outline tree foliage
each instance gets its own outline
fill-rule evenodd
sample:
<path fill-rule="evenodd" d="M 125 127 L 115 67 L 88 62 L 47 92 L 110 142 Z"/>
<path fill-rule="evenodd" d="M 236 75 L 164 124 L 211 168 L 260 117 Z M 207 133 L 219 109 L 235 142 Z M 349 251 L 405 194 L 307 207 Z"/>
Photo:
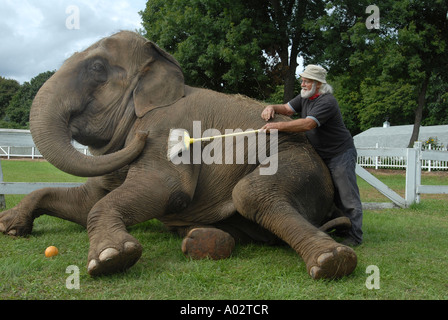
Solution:
<path fill-rule="evenodd" d="M 150 0 L 147 4 L 146 10 L 141 13 L 146 37 L 174 55 L 183 67 L 187 84 L 204 87 L 225 92 L 238 92 L 253 96 L 260 96 L 265 87 L 269 85 L 269 79 L 265 71 L 266 59 L 262 53 L 259 39 L 263 36 L 254 24 L 254 20 L 249 17 L 244 2 L 228 0 Z"/>
<path fill-rule="evenodd" d="M 145 10 L 141 13 L 145 35 L 149 39 L 156 42 L 163 48 L 174 55 L 183 67 L 189 84 L 227 92 L 238 92 L 254 97 L 266 99 L 279 83 L 285 85 L 284 101 L 294 98 L 295 73 L 298 65 L 297 58 L 299 54 L 307 58 L 315 55 L 321 42 L 317 41 L 320 33 L 314 22 L 320 15 L 324 14 L 325 5 L 323 1 L 267 0 L 149 0 Z"/>
<path fill-rule="evenodd" d="M 331 78 L 343 90 L 335 94 L 349 116 L 352 134 L 379 125 L 388 117 L 394 125 L 414 123 L 414 133 L 410 138 L 409 147 L 417 138 L 420 124 L 437 124 L 433 115 L 438 114 L 441 120 L 438 124 L 446 124 L 446 116 L 439 114 L 446 107 L 446 96 L 442 93 L 448 82 L 446 70 L 448 63 L 448 21 L 447 17 L 448 3 L 444 1 L 385 0 L 378 4 L 381 14 L 379 29 L 367 29 L 365 23 L 366 15 L 347 20 L 347 14 L 353 7 L 354 2 L 367 6 L 367 2 L 357 1 L 331 0 L 332 14 L 320 20 L 321 26 L 333 20 L 338 22 L 338 31 L 326 30 L 323 37 L 331 44 L 325 52 L 325 60 L 329 61 Z M 432 115 L 431 119 L 424 119 L 424 115 Z"/>
<path fill-rule="evenodd" d="M 35 96 L 41 87 L 56 71 L 48 71 L 35 76 L 37 77 L 32 78 L 30 82 L 25 82 L 18 88 L 5 109 L 5 114 L 1 122 L 1 127 L 12 128 L 29 128 L 29 115 L 32 102 Z"/>
<path fill-rule="evenodd" d="M 6 110 L 11 100 L 20 88 L 20 85 L 16 80 L 12 79 L 7 79 L 3 77 L 0 76 L 0 118 L 1 120 L 5 116 Z"/>
<path fill-rule="evenodd" d="M 381 124 L 387 118 L 395 125 L 415 123 L 416 129 L 422 124 L 448 123 L 447 101 L 448 29 L 448 3 L 442 0 L 385 0 L 378 4 L 380 23 L 380 29 L 367 28 L 366 21 L 370 13 L 365 9 L 372 4 L 370 0 L 333 0 L 317 1 L 289 0 L 190 0 L 148 0 L 146 10 L 141 13 L 146 36 L 158 43 L 179 60 L 190 84 L 202 86 L 221 91 L 243 93 L 253 97 L 277 102 L 283 93 L 283 103 L 297 94 L 296 70 L 298 55 L 304 59 L 305 64 L 314 63 L 322 65 L 329 70 L 329 79 L 333 85 L 346 123 L 353 134 Z"/>

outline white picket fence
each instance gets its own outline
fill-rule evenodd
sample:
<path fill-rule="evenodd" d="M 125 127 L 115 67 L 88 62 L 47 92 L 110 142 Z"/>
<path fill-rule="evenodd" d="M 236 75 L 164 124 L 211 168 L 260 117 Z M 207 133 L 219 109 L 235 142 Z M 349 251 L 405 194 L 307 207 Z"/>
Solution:
<path fill-rule="evenodd" d="M 357 163 L 364 168 L 385 169 L 407 169 L 407 159 L 405 155 L 403 155 L 402 148 L 378 148 L 378 146 L 375 148 L 358 148 L 358 156 Z M 442 160 L 422 159 L 421 168 L 430 172 L 433 170 L 448 170 L 448 160 Z M 422 148 L 422 152 L 433 151 L 447 152 L 447 147 L 432 149 L 430 144 L 426 150 Z M 385 150 L 389 150 L 388 154 L 384 154 Z"/>
<path fill-rule="evenodd" d="M 35 159 L 42 158 L 42 156 L 39 151 L 35 146 L 0 146 L 0 158 L 2 157 L 7 159 L 16 158 L 28 158 Z M 87 147 L 83 148 L 76 148 L 78 151 L 87 155 L 89 152 Z"/>

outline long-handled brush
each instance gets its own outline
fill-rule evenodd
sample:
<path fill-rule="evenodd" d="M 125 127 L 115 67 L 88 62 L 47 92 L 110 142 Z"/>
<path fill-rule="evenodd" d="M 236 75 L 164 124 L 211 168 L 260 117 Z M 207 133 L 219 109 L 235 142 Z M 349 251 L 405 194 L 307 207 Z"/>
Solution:
<path fill-rule="evenodd" d="M 246 135 L 260 132 L 262 129 L 248 131 L 236 132 L 229 134 L 220 135 L 208 137 L 198 138 L 191 138 L 187 130 L 183 129 L 171 129 L 168 140 L 168 145 L 167 156 L 169 160 L 171 160 L 178 155 L 183 152 L 189 150 L 191 144 L 201 141 L 210 141 L 218 138 L 233 137 L 233 136 Z"/>

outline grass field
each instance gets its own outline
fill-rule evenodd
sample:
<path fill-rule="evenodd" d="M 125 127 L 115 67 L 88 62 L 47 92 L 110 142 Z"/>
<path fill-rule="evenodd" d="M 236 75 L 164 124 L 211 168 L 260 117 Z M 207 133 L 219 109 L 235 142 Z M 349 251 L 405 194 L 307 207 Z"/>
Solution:
<path fill-rule="evenodd" d="M 180 249 L 181 238 L 166 232 L 158 221 L 152 220 L 130 228 L 130 233 L 140 241 L 144 248 L 143 255 L 137 264 L 125 273 L 104 277 L 92 278 L 86 273 L 87 256 L 89 245 L 86 231 L 78 225 L 43 215 L 35 221 L 32 234 L 25 238 L 16 238 L 0 235 L 0 299 L 65 299 L 69 300 L 118 299 L 165 299 L 188 300 L 198 299 L 263 300 L 343 299 L 352 300 L 366 300 L 448 299 L 448 215 L 446 195 L 424 195 L 420 204 L 408 209 L 388 209 L 364 212 L 364 243 L 355 249 L 358 256 L 358 265 L 353 274 L 337 281 L 313 280 L 307 275 L 305 265 L 299 256 L 288 247 L 272 247 L 260 245 L 237 246 L 231 258 L 220 261 L 193 261 L 183 256 Z M 13 182 L 34 181 L 84 181 L 82 179 L 64 174 L 45 162 L 19 161 L 1 161 L 4 180 Z M 405 179 L 403 171 L 372 171 L 376 176 L 400 194 L 404 194 Z M 363 201 L 374 202 L 387 202 L 386 198 L 360 179 L 359 184 Z M 423 184 L 448 184 L 447 174 L 432 173 L 423 175 Z M 51 245 L 56 245 L 61 253 L 52 259 L 44 257 L 44 249 Z M 8 209 L 17 204 L 23 196 L 7 196 L 6 200 Z M 79 268 L 79 288 L 71 288 L 75 285 L 73 267 Z M 365 273 L 368 266 L 376 266 L 377 273 Z M 369 284 L 379 285 L 378 289 L 369 289 Z"/>

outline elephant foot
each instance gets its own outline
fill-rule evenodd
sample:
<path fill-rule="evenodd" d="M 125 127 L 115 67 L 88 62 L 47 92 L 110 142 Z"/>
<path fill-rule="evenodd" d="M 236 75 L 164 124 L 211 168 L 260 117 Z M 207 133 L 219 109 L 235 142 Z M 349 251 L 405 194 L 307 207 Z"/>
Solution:
<path fill-rule="evenodd" d="M 182 243 L 182 250 L 185 255 L 190 257 L 195 260 L 200 259 L 209 258 L 215 260 L 228 258 L 231 254 L 235 246 L 235 239 L 229 234 L 219 229 L 213 228 L 194 228 L 187 234 Z"/>
<path fill-rule="evenodd" d="M 320 254 L 312 265 L 308 266 L 308 271 L 310 275 L 313 279 L 324 279 L 322 278 L 331 279 L 340 278 L 347 275 L 351 274 L 354 270 L 357 264 L 357 257 L 354 251 L 350 248 L 346 246 L 340 246 L 340 245 L 329 251 Z"/>
<path fill-rule="evenodd" d="M 0 232 L 12 236 L 25 236 L 30 234 L 32 230 L 33 224 L 33 219 L 31 215 L 27 215 L 22 213 L 18 209 L 14 208 L 0 213 Z"/>
<path fill-rule="evenodd" d="M 134 265 L 139 259 L 142 253 L 142 248 L 140 244 L 137 240 L 133 239 L 134 240 L 128 240 L 119 245 L 110 246 L 100 250 L 98 255 L 95 254 L 96 251 L 91 249 L 89 254 L 88 273 L 92 276 L 98 276 L 116 273 L 124 271 Z"/>

